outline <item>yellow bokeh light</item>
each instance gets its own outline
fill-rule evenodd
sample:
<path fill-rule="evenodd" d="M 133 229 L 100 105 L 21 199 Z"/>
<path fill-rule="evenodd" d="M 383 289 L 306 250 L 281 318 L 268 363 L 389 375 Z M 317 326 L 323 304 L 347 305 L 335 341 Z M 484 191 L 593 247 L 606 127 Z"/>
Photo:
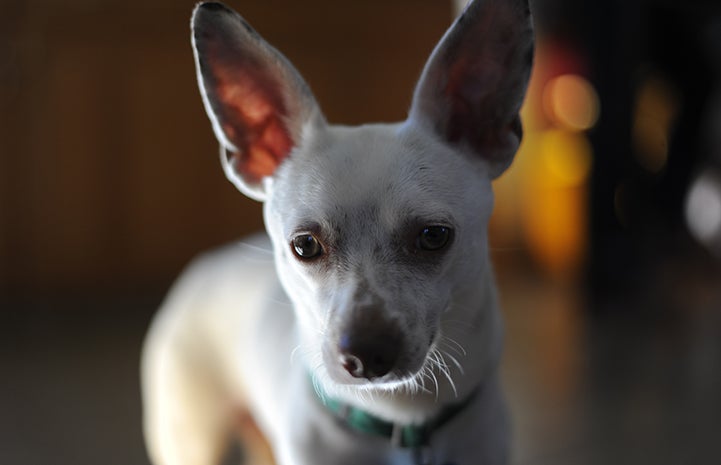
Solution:
<path fill-rule="evenodd" d="M 545 271 L 556 277 L 572 277 L 584 261 L 587 241 L 586 212 L 587 214 L 586 200 L 587 194 L 585 185 L 552 189 L 539 189 L 531 191 L 535 202 L 526 205 L 523 213 L 524 231 L 530 254 Z"/>
<path fill-rule="evenodd" d="M 588 80 L 578 75 L 570 74 L 565 74 L 550 80 L 546 85 L 543 92 L 543 108 L 548 117 L 560 127 L 576 131 L 586 130 L 594 126 L 598 119 L 600 112 L 600 105 L 598 96 L 595 90 Z"/>
<path fill-rule="evenodd" d="M 573 276 L 585 257 L 587 231 L 585 219 L 587 212 L 587 185 L 592 163 L 592 148 L 584 134 L 563 129 L 553 129 L 535 133 L 529 141 L 525 173 L 522 208 L 523 231 L 531 256 L 550 274 L 558 277 Z"/>
<path fill-rule="evenodd" d="M 577 186 L 585 183 L 590 173 L 592 162 L 592 147 L 584 135 L 561 130 L 550 130 L 544 132 L 539 139 L 538 153 L 544 165 L 547 183 L 555 187 Z"/>

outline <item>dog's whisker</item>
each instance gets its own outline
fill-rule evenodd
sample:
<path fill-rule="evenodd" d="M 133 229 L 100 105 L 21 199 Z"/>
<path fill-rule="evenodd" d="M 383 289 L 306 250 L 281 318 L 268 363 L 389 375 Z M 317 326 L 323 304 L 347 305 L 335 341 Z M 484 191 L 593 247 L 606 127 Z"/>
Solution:
<path fill-rule="evenodd" d="M 448 367 L 446 363 L 442 353 L 440 349 L 436 349 L 435 354 L 435 358 L 437 362 L 439 370 L 448 370 Z"/>
<path fill-rule="evenodd" d="M 438 371 L 443 372 L 443 366 L 439 357 L 440 353 L 436 347 L 434 347 L 429 355 L 428 360 L 430 363 L 428 366 L 429 372 L 434 385 L 435 391 L 436 400 L 438 400 L 439 392 L 440 392 L 438 379 L 436 375 L 436 371 L 432 369 L 435 367 Z"/>
<path fill-rule="evenodd" d="M 457 367 L 461 375 L 465 375 L 465 372 L 463 367 L 459 361 L 453 356 L 447 352 L 444 352 L 445 356 L 449 358 L 453 364 Z"/>
<path fill-rule="evenodd" d="M 325 405 L 326 400 L 325 393 L 325 392 L 322 388 L 319 380 L 317 375 L 314 373 L 318 373 L 316 369 L 311 376 L 311 380 L 313 387 L 314 390 L 316 394 L 321 400 Z"/>
<path fill-rule="evenodd" d="M 397 392 L 406 393 L 411 395 L 415 394 L 418 390 L 419 383 L 415 376 L 404 381 L 402 384 L 398 386 Z"/>
<path fill-rule="evenodd" d="M 440 343 L 444 348 L 444 352 L 449 353 L 449 351 L 453 352 L 454 353 L 460 357 L 465 357 L 466 353 L 461 351 L 456 347 L 450 344 L 449 344 L 445 341 L 441 341 L 441 343 Z"/>
<path fill-rule="evenodd" d="M 275 298 L 271 298 L 270 297 L 269 302 L 275 305 L 276 305 L 289 308 L 293 308 L 293 306 L 289 301 L 277 299 Z"/>
<path fill-rule="evenodd" d="M 442 358 L 442 356 L 438 348 L 434 348 L 432 355 L 432 359 L 435 365 L 439 370 L 443 370 L 445 366 L 445 364 Z"/>
<path fill-rule="evenodd" d="M 416 394 L 426 390 L 425 375 L 426 377 L 425 373 L 424 375 L 418 378 L 414 378 L 409 382 L 408 387 L 411 394 Z"/>
<path fill-rule="evenodd" d="M 434 389 L 436 401 L 438 400 L 439 396 L 439 385 L 438 380 L 434 372 L 431 371 L 431 379 L 434 385 L 435 391 Z"/>
<path fill-rule="evenodd" d="M 374 398 L 374 392 L 369 389 L 365 389 L 367 390 L 363 390 L 359 391 L 360 395 L 364 402 L 369 402 L 371 403 L 375 401 Z"/>
<path fill-rule="evenodd" d="M 457 341 L 449 336 L 444 334 L 441 339 L 441 342 L 443 342 L 451 349 L 452 345 L 456 347 L 455 351 L 460 355 L 465 356 L 467 355 L 467 353 L 463 346 Z"/>
<path fill-rule="evenodd" d="M 291 351 L 290 358 L 290 364 L 292 365 L 294 364 L 296 355 L 297 355 L 298 351 L 302 350 L 301 347 L 301 345 L 299 344 Z"/>
<path fill-rule="evenodd" d="M 269 255 L 272 257 L 273 255 L 273 248 L 266 248 L 256 245 L 243 241 L 239 241 L 235 243 L 238 247 L 247 249 Z"/>
<path fill-rule="evenodd" d="M 450 370 L 443 356 L 443 353 L 439 351 L 438 354 L 442 362 L 442 366 L 441 373 L 445 376 L 449 383 L 456 397 L 459 396 L 454 382 L 450 374 Z"/>
<path fill-rule="evenodd" d="M 415 375 L 407 380 L 406 384 L 409 389 L 414 389 L 409 393 L 414 394 L 420 392 L 429 392 L 425 385 L 425 380 L 429 378 L 428 370 L 427 365 L 424 365 Z"/>
<path fill-rule="evenodd" d="M 433 381 L 433 377 L 432 372 L 428 367 L 429 366 L 424 366 L 421 372 L 422 376 L 415 380 L 416 385 L 419 390 L 415 392 L 422 392 L 428 394 L 430 394 L 432 391 L 427 388 L 425 384 L 426 379 Z"/>

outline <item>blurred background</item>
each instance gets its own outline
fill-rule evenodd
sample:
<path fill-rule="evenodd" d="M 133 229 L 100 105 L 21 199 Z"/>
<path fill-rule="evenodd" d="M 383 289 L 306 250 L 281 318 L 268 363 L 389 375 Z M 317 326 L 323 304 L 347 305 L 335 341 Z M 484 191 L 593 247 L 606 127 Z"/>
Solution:
<path fill-rule="evenodd" d="M 504 375 L 515 420 L 514 464 L 703 464 L 721 462 L 721 182 L 721 3 L 709 0 L 532 0 L 539 34 L 535 69 L 524 110 L 525 140 L 513 166 L 496 184 L 497 208 L 491 226 L 492 247 L 508 326 Z M 144 331 L 170 283 L 192 255 L 262 228 L 260 205 L 243 197 L 224 179 L 217 158 L 217 148 L 197 91 L 187 26 L 194 1 L 50 0 L 0 1 L 0 391 L 0 464 L 148 464 L 141 439 L 138 364 Z M 330 121 L 347 124 L 404 119 L 413 86 L 427 56 L 450 23 L 454 6 L 451 0 L 369 0 L 361 2 L 230 1 L 263 36 L 289 57 L 308 81 Z"/>

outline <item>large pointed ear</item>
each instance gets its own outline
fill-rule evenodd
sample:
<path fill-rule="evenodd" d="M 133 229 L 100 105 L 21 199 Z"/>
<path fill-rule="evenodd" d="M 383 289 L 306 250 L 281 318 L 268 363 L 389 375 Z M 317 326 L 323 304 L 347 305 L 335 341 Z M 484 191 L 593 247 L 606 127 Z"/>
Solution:
<path fill-rule="evenodd" d="M 205 107 L 221 147 L 221 159 L 226 175 L 243 193 L 257 200 L 265 200 L 267 183 L 278 167 L 300 142 L 306 124 L 323 124 L 323 118 L 309 88 L 288 60 L 260 37 L 240 15 L 220 3 L 201 3 L 194 10 L 191 23 L 194 54 L 199 85 Z"/>
<path fill-rule="evenodd" d="M 447 143 L 458 146 L 487 161 L 490 175 L 493 179 L 501 174 L 510 164 L 522 138 L 522 130 L 519 113 L 524 97 L 532 66 L 534 46 L 532 19 L 527 0 L 473 0 L 437 45 L 426 65 L 415 92 L 408 121 L 433 131 Z"/>

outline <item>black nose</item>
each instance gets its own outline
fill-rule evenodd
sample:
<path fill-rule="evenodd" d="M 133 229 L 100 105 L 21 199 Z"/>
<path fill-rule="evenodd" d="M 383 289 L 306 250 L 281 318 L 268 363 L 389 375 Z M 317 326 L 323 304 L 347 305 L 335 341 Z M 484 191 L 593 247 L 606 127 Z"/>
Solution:
<path fill-rule="evenodd" d="M 398 360 L 400 343 L 397 337 L 381 333 L 377 334 L 370 334 L 344 335 L 341 339 L 339 346 L 340 360 L 345 370 L 353 377 L 371 379 L 384 376 L 392 370 Z"/>

